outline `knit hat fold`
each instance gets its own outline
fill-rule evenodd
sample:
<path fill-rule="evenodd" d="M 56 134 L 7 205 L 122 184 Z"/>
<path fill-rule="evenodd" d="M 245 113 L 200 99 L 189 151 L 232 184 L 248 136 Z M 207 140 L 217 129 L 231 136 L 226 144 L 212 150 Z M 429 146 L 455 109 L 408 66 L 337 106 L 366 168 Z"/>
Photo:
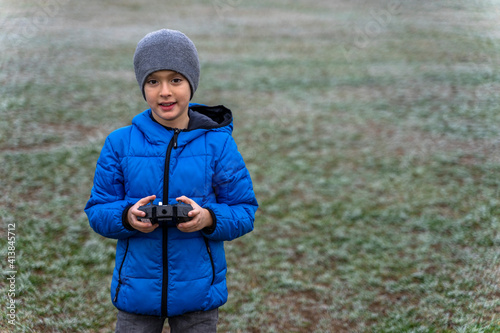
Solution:
<path fill-rule="evenodd" d="M 198 54 L 195 45 L 186 35 L 179 31 L 167 29 L 163 29 L 149 33 L 140 41 L 137 46 L 134 56 L 134 66 L 136 78 L 145 99 L 144 87 L 147 77 L 154 72 L 162 70 L 171 70 L 182 74 L 188 81 L 190 85 L 192 98 L 198 86 L 200 73 L 200 68 Z"/>

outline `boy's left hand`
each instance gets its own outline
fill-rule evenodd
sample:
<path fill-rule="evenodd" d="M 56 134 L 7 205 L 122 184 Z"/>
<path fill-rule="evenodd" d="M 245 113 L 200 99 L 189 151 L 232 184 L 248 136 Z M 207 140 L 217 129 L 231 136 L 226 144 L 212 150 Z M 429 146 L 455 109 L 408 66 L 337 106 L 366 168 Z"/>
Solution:
<path fill-rule="evenodd" d="M 185 196 L 180 197 L 175 199 L 179 202 L 182 202 L 191 205 L 194 209 L 188 213 L 188 216 L 192 218 L 190 221 L 178 224 L 177 227 L 180 231 L 185 232 L 193 232 L 201 230 L 207 227 L 211 227 L 213 224 L 212 216 L 208 210 L 201 207 L 193 200 Z"/>

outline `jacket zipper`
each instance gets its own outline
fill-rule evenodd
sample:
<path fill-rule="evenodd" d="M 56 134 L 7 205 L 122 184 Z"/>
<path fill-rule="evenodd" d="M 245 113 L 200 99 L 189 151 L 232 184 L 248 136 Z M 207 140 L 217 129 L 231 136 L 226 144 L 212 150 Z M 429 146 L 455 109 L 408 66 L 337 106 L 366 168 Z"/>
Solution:
<path fill-rule="evenodd" d="M 207 238 L 204 238 L 204 239 L 209 256 L 212 268 L 212 278 L 211 285 L 213 285 L 215 278 L 215 268 L 212 254 L 210 246 L 209 247 L 209 242 Z"/>
<path fill-rule="evenodd" d="M 177 140 L 178 136 L 181 131 L 180 129 L 174 129 L 174 134 L 167 148 L 165 162 L 164 173 L 163 200 L 163 204 L 168 204 L 168 200 L 169 180 L 169 166 L 172 148 L 177 149 Z"/>
<path fill-rule="evenodd" d="M 163 240 L 162 246 L 163 256 L 163 278 L 162 291 L 161 314 L 163 316 L 167 316 L 168 286 L 168 248 L 167 244 L 168 240 L 168 228 L 162 228 L 163 230 L 162 240 Z M 181 131 L 180 129 L 174 129 L 174 134 L 167 148 L 165 162 L 164 173 L 163 196 L 163 203 L 168 205 L 169 179 L 169 169 L 171 154 L 172 149 L 177 149 L 177 140 L 178 136 Z"/>
<path fill-rule="evenodd" d="M 129 246 L 129 239 L 127 238 L 125 253 L 120 266 L 118 276 L 118 287 L 117 285 L 115 296 L 113 301 L 116 303 L 118 298 L 118 296 L 121 286 L 122 282 L 121 277 L 121 272 L 127 255 Z"/>

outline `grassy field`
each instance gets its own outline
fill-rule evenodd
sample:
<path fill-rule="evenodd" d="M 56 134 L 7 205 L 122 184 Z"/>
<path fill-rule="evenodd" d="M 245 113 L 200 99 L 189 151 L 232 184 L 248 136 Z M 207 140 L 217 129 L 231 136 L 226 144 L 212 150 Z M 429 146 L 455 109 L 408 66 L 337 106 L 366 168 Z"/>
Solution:
<path fill-rule="evenodd" d="M 83 208 L 90 193 L 95 164 L 107 133 L 130 122 L 133 116 L 147 107 L 136 84 L 131 60 L 137 41 L 148 32 L 165 27 L 183 30 L 198 45 L 203 75 L 194 102 L 227 105 L 236 116 L 234 136 L 251 172 L 260 207 L 253 233 L 227 244 L 229 301 L 221 310 L 219 332 L 500 332 L 500 139 L 500 0 L 417 1 L 403 0 L 244 1 L 240 0 L 136 1 L 59 0 L 39 1 L 1 0 L 0 5 L 0 215 L 1 291 L 1 332 L 113 332 L 116 313 L 109 296 L 115 242 L 98 236 L 90 229 Z M 10 298 L 15 300 L 15 327 L 8 322 L 13 312 L 8 307 Z"/>

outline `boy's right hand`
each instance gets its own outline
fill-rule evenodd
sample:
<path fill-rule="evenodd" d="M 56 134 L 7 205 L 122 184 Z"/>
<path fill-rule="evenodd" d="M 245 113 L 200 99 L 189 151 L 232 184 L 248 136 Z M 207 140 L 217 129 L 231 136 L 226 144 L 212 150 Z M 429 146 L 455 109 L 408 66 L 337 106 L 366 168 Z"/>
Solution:
<path fill-rule="evenodd" d="M 134 205 L 130 208 L 127 215 L 128 221 L 131 227 L 135 229 L 144 233 L 149 233 L 155 230 L 160 224 L 152 224 L 151 222 L 139 221 L 136 217 L 143 217 L 147 214 L 137 209 L 140 207 L 146 205 L 151 201 L 155 200 L 156 196 L 152 195 L 141 199 Z"/>

